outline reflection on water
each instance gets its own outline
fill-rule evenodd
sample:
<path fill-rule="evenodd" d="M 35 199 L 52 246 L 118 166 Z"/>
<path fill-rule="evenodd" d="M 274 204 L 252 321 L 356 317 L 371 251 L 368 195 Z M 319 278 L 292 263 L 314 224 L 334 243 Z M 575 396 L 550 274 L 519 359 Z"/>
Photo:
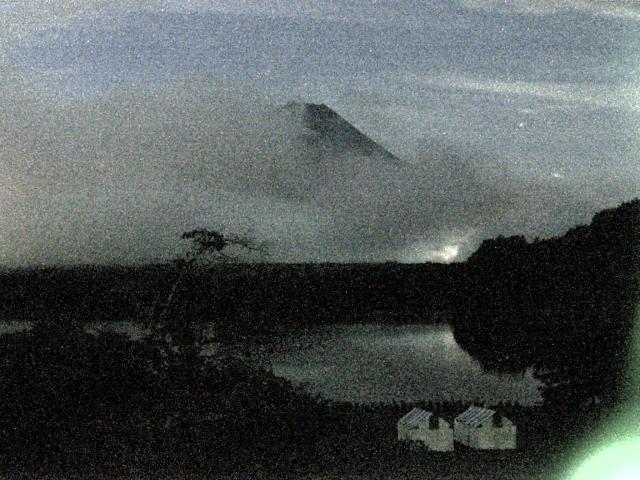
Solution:
<path fill-rule="evenodd" d="M 479 364 L 457 345 L 450 327 L 446 325 L 418 325 L 396 326 L 368 325 L 340 325 L 319 327 L 303 335 L 288 337 L 255 355 L 260 364 L 271 364 L 274 374 L 287 378 L 295 384 L 305 385 L 309 391 L 333 399 L 367 403 L 371 402 L 440 400 L 481 400 L 490 403 L 510 401 L 528 405 L 542 400 L 530 371 L 522 375 L 492 374 L 483 372 Z M 90 322 L 85 326 L 86 331 L 96 334 L 103 330 L 127 334 L 133 339 L 139 339 L 149 334 L 148 330 L 129 322 Z M 0 322 L 0 334 L 32 329 L 32 322 Z M 215 349 L 211 345 L 204 348 L 203 355 L 212 354 Z M 208 327 L 205 332 L 211 335 Z"/>
<path fill-rule="evenodd" d="M 33 325 L 33 322 L 25 321 L 0 321 L 0 335 L 5 334 L 10 334 L 27 331 L 31 329 Z"/>
<path fill-rule="evenodd" d="M 522 375 L 492 374 L 483 372 L 479 364 L 460 348 L 455 341 L 450 327 L 445 325 L 418 325 L 400 326 L 355 325 L 351 326 L 327 326 L 308 335 L 303 342 L 294 339 L 290 342 L 296 346 L 303 344 L 303 349 L 290 348 L 270 354 L 274 374 L 290 379 L 293 383 L 305 385 L 310 391 L 329 398 L 367 403 L 371 402 L 435 400 L 480 400 L 488 402 L 511 401 L 529 405 L 542 400 L 530 371 Z"/>
<path fill-rule="evenodd" d="M 109 332 L 128 335 L 133 340 L 138 340 L 147 336 L 150 334 L 150 330 L 132 322 L 124 321 L 113 321 L 109 322 L 90 322 L 85 327 L 85 331 L 95 334 L 98 334 L 102 332 Z"/>
<path fill-rule="evenodd" d="M 95 321 L 84 324 L 84 330 L 89 333 L 97 335 L 102 332 L 111 332 L 126 335 L 133 340 L 141 339 L 149 334 L 149 330 L 142 327 L 132 322 L 126 321 L 99 322 Z M 5 334 L 9 334 L 28 331 L 33 328 L 35 322 L 27 321 L 0 321 L 0 335 Z"/>

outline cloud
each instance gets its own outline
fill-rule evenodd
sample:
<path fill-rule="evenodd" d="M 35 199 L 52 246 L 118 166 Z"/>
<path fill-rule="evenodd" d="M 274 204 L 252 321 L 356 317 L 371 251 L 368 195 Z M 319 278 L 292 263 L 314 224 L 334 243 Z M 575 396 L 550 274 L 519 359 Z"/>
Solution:
<path fill-rule="evenodd" d="M 4 106 L 0 118 L 0 255 L 11 263 L 135 261 L 175 255 L 180 231 L 198 226 L 224 226 L 272 241 L 273 259 L 369 260 L 443 258 L 456 246 L 462 259 L 483 238 L 498 233 L 554 234 L 621 198 L 597 178 L 586 189 L 572 181 L 579 169 L 593 178 L 590 168 L 561 169 L 566 179 L 552 179 L 552 185 L 516 175 L 517 163 L 532 151 L 541 156 L 578 158 L 584 145 L 610 153 L 602 144 L 619 144 L 625 128 L 608 117 L 590 120 L 601 125 L 595 134 L 574 118 L 593 108 L 638 113 L 638 86 L 618 78 L 630 62 L 616 60 L 626 33 L 603 21 L 585 29 L 583 16 L 571 16 L 566 35 L 545 17 L 517 19 L 505 29 L 504 19 L 480 14 L 452 16 L 451 7 L 416 12 L 410 5 L 336 8 L 336 2 L 161 2 L 63 2 L 25 3 L 1 16 L 0 42 L 12 36 L 12 58 L 1 57 L 0 96 Z M 358 109 L 349 88 L 361 92 L 373 85 L 372 97 L 362 99 L 359 120 L 373 125 L 378 112 L 396 112 L 396 128 L 380 120 L 376 138 L 417 144 L 421 156 L 416 164 L 394 169 L 355 155 L 336 154 L 313 164 L 300 143 L 301 125 L 279 115 L 272 100 L 249 90 L 229 89 L 228 84 L 244 85 L 267 69 L 282 73 L 276 80 L 280 100 L 297 91 L 304 98 L 337 99 L 340 112 Z M 538 111 L 548 103 L 565 110 L 542 126 L 556 135 L 530 135 L 529 123 L 518 134 L 527 141 L 515 141 L 510 127 L 522 122 L 518 106 Z M 490 154 L 473 156 L 459 147 L 470 137 L 511 147 L 510 170 L 502 171 Z M 163 78 L 183 69 L 186 76 L 200 76 L 200 66 L 217 76 L 200 81 L 163 83 Z M 46 77 L 79 79 L 74 96 L 62 97 L 59 83 L 41 80 Z M 382 18 L 396 24 L 407 16 L 418 19 L 410 29 L 371 29 Z M 111 75 L 120 83 L 111 91 L 85 92 Z M 422 121 L 425 117 L 448 132 L 445 138 Z M 387 107 L 370 99 L 380 92 L 388 97 Z M 507 99 L 532 98 L 536 102 L 516 102 L 512 113 Z M 296 11 L 324 21 L 304 22 Z M 491 104 L 489 93 L 501 99 Z M 416 27 L 427 16 L 431 21 Z"/>
<path fill-rule="evenodd" d="M 110 11 L 127 11 L 129 2 L 122 0 L 62 0 L 53 2 L 46 0 L 35 0 L 28 2 L 11 2 L 10 7 L 0 11 L 0 20 L 2 27 L 0 35 L 13 40 L 22 39 L 39 31 L 47 30 L 52 27 L 59 27 L 68 25 L 82 18 L 86 19 L 95 18 Z"/>
<path fill-rule="evenodd" d="M 405 73 L 433 77 L 452 75 L 467 79 L 532 82 L 540 85 L 579 86 L 585 81 L 592 85 L 635 88 L 634 58 L 638 47 L 637 29 L 631 24 L 610 18 L 597 21 L 576 12 L 560 16 L 510 16 L 486 14 L 483 10 L 458 9 L 454 2 L 427 2 L 419 8 L 410 2 L 380 2 L 336 7 L 335 2 L 187 2 L 88 4 L 94 7 L 84 9 L 67 0 L 66 16 L 41 13 L 37 36 L 32 34 L 27 15 L 13 15 L 24 37 L 13 35 L 6 37 L 7 55 L 17 67 L 55 88 L 68 87 L 78 92 L 104 88 L 135 76 L 156 78 L 186 71 L 209 71 L 231 82 L 250 82 L 276 90 L 312 95 L 319 91 L 339 98 L 352 84 L 349 77 L 360 75 L 359 90 L 373 82 L 380 82 L 387 91 L 398 92 L 398 86 L 386 78 Z M 637 105 L 634 91 L 620 93 Z"/>
<path fill-rule="evenodd" d="M 592 213 L 611 197 L 585 198 L 580 186 L 554 180 L 532 182 L 488 160 L 434 143 L 424 145 L 416 162 L 396 165 L 356 153 L 314 147 L 299 117 L 293 116 L 254 91 L 233 88 L 207 77 L 139 87 L 125 85 L 104 96 L 66 103 L 26 94 L 0 114 L 0 256 L 5 264 L 98 263 L 146 262 L 171 258 L 180 252 L 179 234 L 190 229 L 204 227 L 248 234 L 267 242 L 274 261 L 449 261 L 467 256 L 482 238 L 503 234 L 558 233 Z"/>
<path fill-rule="evenodd" d="M 185 81 L 150 89 L 119 89 L 100 101 L 94 99 L 70 106 L 33 101 L 17 103 L 13 111 L 4 111 L 0 121 L 3 143 L 0 161 L 1 202 L 4 245 L 3 258 L 21 262 L 51 262 L 126 261 L 171 256 L 175 251 L 179 234 L 186 229 L 212 225 L 237 230 L 256 228 L 258 237 L 286 237 L 292 242 L 313 240 L 314 230 L 323 221 L 322 214 L 313 204 L 305 205 L 301 197 L 308 182 L 308 175 L 286 150 L 294 141 L 290 136 L 296 126 L 285 125 L 267 102 L 246 92 L 230 92 L 214 82 L 204 81 L 198 84 Z"/>
<path fill-rule="evenodd" d="M 509 1 L 501 0 L 461 0 L 461 4 L 467 8 L 495 13 L 507 13 L 541 15 L 552 15 L 560 13 L 575 11 L 582 12 L 596 16 L 613 17 L 635 20 L 640 20 L 640 8 L 634 0 L 612 0 L 608 1 L 576 0 L 569 1 L 563 0 L 513 0 Z"/>
<path fill-rule="evenodd" d="M 0 255 L 6 264 L 138 262 L 169 258 L 179 252 L 179 235 L 186 230 L 199 227 L 217 228 L 248 233 L 270 243 L 274 260 L 406 260 L 402 254 L 415 245 L 428 252 L 450 252 L 453 247 L 467 255 L 480 234 L 489 236 L 509 216 L 523 212 L 516 190 L 506 188 L 509 178 L 494 169 L 444 150 L 427 149 L 422 163 L 397 166 L 356 154 L 333 152 L 313 158 L 300 122 L 255 93 L 230 89 L 210 79 L 199 81 L 177 81 L 154 87 L 117 89 L 105 97 L 67 105 L 27 97 L 0 114 L 0 129 L 3 147 L 0 153 Z"/>
<path fill-rule="evenodd" d="M 620 82 L 614 85 L 606 84 L 567 82 L 545 82 L 502 80 L 498 79 L 476 78 L 453 74 L 445 76 L 413 76 L 411 80 L 427 86 L 433 86 L 446 89 L 494 93 L 511 96 L 526 96 L 550 100 L 560 104 L 581 104 L 597 108 L 610 108 L 640 112 L 640 83 Z"/>

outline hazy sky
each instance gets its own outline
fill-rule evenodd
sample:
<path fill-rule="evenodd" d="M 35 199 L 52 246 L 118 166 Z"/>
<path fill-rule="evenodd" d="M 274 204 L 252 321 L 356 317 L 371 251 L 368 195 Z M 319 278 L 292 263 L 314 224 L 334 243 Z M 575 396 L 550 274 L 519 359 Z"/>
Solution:
<path fill-rule="evenodd" d="M 202 226 L 245 232 L 270 243 L 274 260 L 447 260 L 464 258 L 484 238 L 499 234 L 556 235 L 575 224 L 587 222 L 596 211 L 640 195 L 639 129 L 640 125 L 640 9 L 630 1 L 491 0 L 371 1 L 294 0 L 266 1 L 0 1 L 0 263 L 7 265 L 145 261 L 174 255 L 181 231 Z M 324 103 L 410 164 L 396 171 L 363 158 L 330 158 L 321 167 L 310 166 L 296 146 L 303 126 L 273 109 L 289 100 Z"/>

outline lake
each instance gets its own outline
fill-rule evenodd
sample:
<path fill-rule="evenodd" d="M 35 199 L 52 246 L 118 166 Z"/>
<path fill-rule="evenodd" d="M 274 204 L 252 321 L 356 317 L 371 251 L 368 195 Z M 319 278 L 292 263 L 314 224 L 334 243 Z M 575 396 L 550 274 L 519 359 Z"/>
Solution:
<path fill-rule="evenodd" d="M 519 375 L 490 373 L 484 372 L 478 363 L 456 343 L 451 329 L 447 324 L 431 325 L 396 325 L 360 324 L 356 325 L 332 325 L 317 327 L 267 345 L 255 356 L 259 363 L 270 366 L 275 375 L 283 377 L 315 394 L 331 399 L 365 403 L 401 400 L 408 402 L 454 400 L 473 401 L 477 399 L 490 403 L 509 401 L 530 405 L 542 401 L 537 388 L 538 384 L 529 371 Z M 107 323 L 91 322 L 85 327 L 88 332 L 113 331 L 126 333 L 133 339 L 143 338 L 149 332 L 129 322 L 115 322 Z M 0 322 L 0 334 L 26 330 L 32 327 L 31 322 Z"/>
<path fill-rule="evenodd" d="M 424 400 L 456 400 L 471 401 L 478 399 L 491 403 L 509 401 L 530 405 L 541 401 L 536 382 L 529 370 L 522 375 L 487 373 L 455 341 L 451 328 L 447 325 L 409 325 L 397 326 L 364 324 L 360 325 L 336 325 L 317 328 L 300 336 L 291 337 L 274 352 L 264 354 L 272 366 L 274 374 L 287 378 L 294 384 L 303 385 L 308 391 L 333 399 L 365 403 L 401 400 L 412 402 Z"/>

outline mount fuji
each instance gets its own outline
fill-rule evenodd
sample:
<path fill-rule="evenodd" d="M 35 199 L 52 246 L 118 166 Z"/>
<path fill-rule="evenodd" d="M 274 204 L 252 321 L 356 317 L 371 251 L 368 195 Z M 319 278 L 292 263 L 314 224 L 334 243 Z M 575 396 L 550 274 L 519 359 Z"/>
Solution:
<path fill-rule="evenodd" d="M 299 137 L 306 145 L 312 149 L 312 155 L 316 158 L 326 155 L 339 155 L 348 154 L 375 159 L 394 164 L 404 163 L 400 159 L 359 130 L 331 108 L 324 104 L 319 104 L 292 102 L 288 102 L 282 109 L 292 115 L 294 119 L 301 122 L 305 132 Z"/>

